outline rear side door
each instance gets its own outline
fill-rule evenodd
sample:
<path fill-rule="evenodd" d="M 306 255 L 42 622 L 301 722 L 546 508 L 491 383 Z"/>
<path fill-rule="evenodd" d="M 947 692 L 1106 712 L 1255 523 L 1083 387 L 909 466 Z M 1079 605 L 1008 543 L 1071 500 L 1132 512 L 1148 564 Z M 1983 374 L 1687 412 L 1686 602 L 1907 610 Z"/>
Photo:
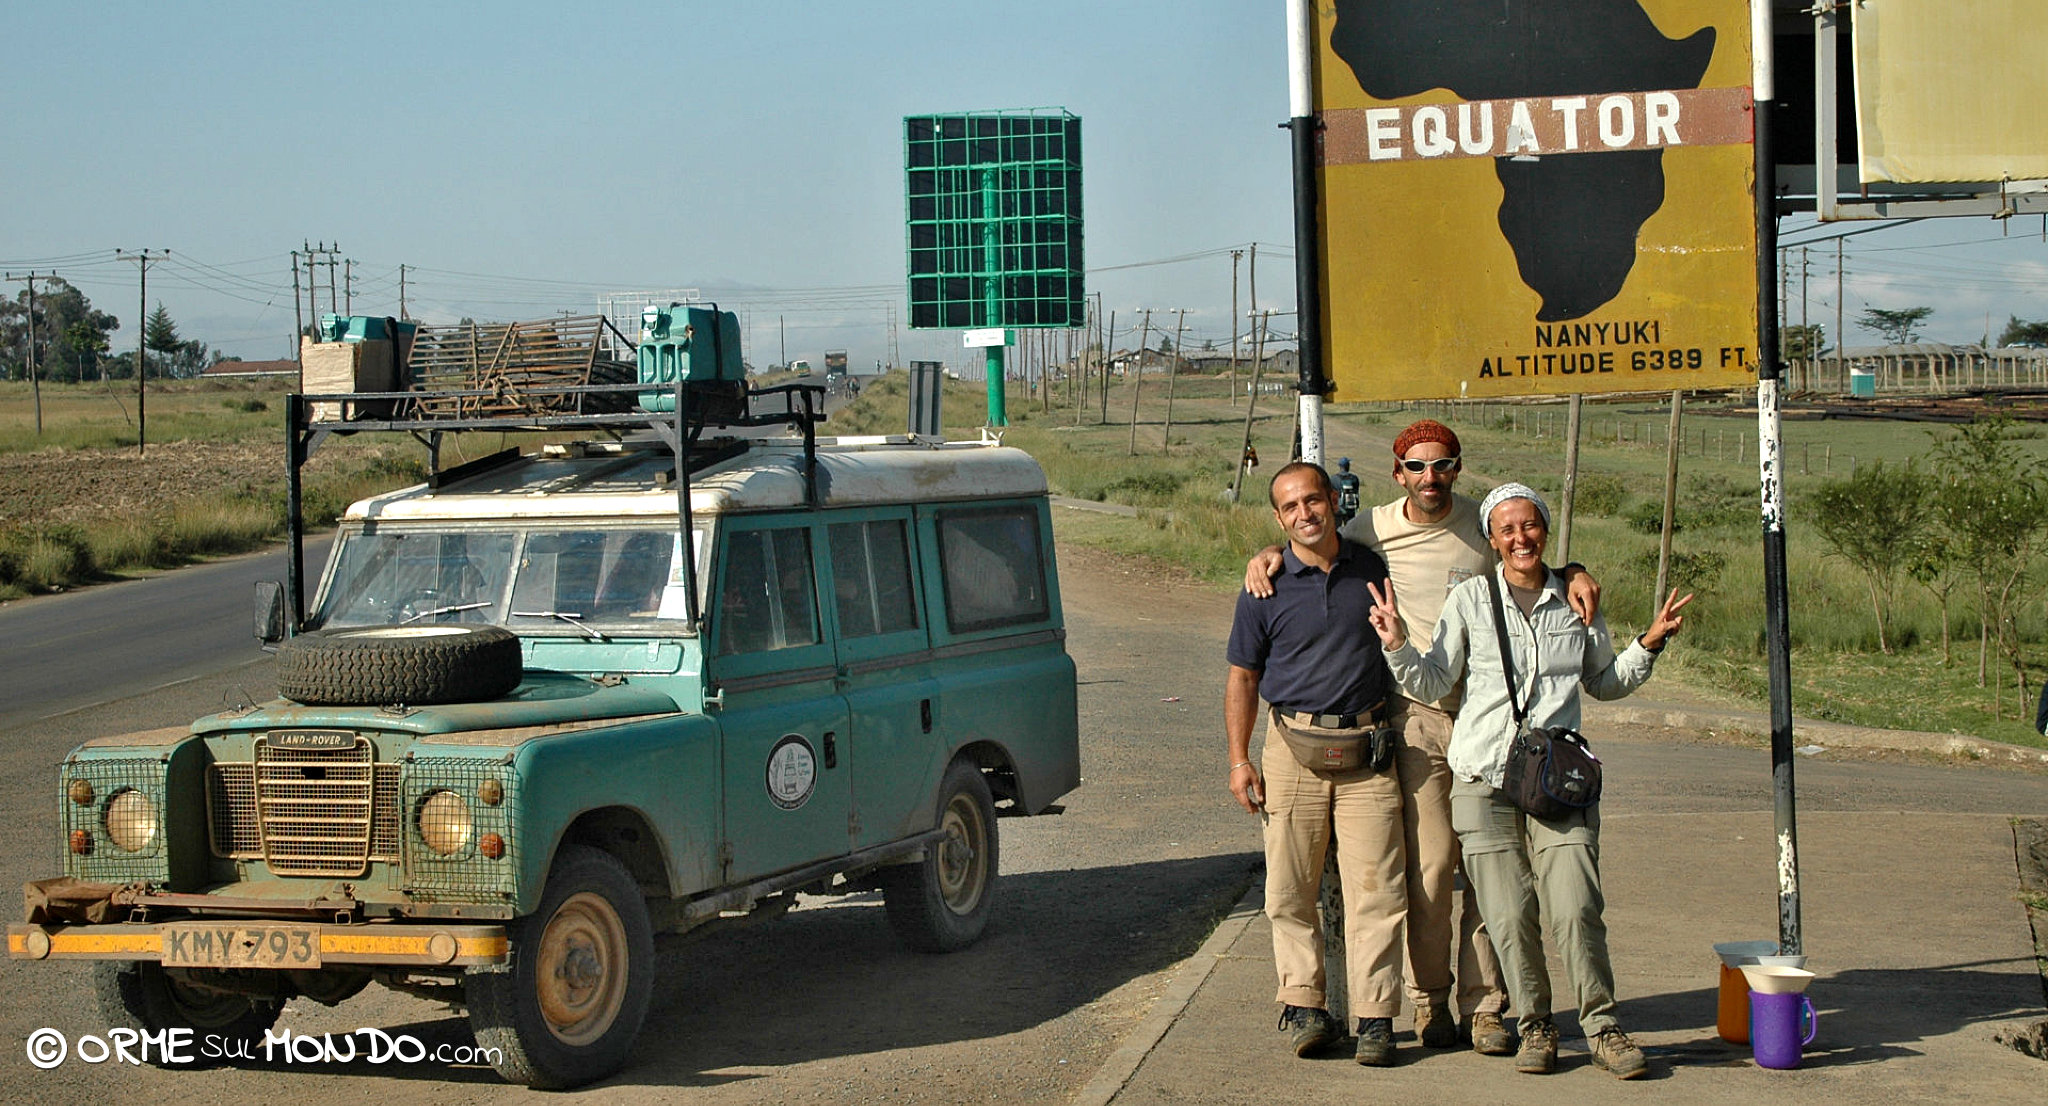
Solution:
<path fill-rule="evenodd" d="M 933 797 L 949 751 L 937 736 L 938 684 L 931 674 L 927 622 L 916 578 L 915 534 L 909 508 L 841 512 L 827 517 L 824 528 L 830 564 L 831 610 L 836 628 L 839 685 L 849 707 L 851 740 L 844 746 L 853 774 L 855 848 L 882 844 L 931 826 Z"/>
<path fill-rule="evenodd" d="M 837 668 L 819 599 L 819 529 L 804 519 L 731 519 L 722 529 L 711 619 L 709 681 L 723 702 L 716 715 L 721 731 L 724 843 L 729 857 L 728 882 L 749 879 L 847 853 L 850 848 L 851 774 L 841 755 L 848 728 L 847 706 L 837 687 Z"/>

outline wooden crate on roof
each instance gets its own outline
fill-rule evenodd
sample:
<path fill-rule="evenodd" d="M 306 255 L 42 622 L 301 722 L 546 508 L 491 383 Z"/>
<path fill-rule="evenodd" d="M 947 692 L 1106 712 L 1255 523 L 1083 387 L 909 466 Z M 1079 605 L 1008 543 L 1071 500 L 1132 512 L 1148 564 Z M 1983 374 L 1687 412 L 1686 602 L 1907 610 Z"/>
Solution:
<path fill-rule="evenodd" d="M 638 378 L 635 364 L 604 357 L 602 337 L 610 322 L 601 314 L 525 322 L 420 325 L 405 366 L 410 389 L 420 394 L 414 404 L 423 418 L 550 414 L 588 414 L 626 411 L 630 405 L 629 394 L 561 392 L 561 388 L 587 385 L 630 384 Z"/>

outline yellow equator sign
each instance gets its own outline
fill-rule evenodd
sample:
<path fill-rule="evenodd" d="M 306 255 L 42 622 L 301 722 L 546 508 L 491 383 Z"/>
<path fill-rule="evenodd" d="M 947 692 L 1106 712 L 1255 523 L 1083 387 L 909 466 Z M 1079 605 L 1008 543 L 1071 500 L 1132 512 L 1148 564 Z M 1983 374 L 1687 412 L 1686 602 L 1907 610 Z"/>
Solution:
<path fill-rule="evenodd" d="M 1315 108 L 1322 125 L 1317 176 L 1326 370 L 1335 402 L 1739 387 L 1754 384 L 1757 301 L 1749 14 L 1745 0 L 1514 0 L 1420 3 L 1403 0 L 1320 0 L 1315 11 Z"/>

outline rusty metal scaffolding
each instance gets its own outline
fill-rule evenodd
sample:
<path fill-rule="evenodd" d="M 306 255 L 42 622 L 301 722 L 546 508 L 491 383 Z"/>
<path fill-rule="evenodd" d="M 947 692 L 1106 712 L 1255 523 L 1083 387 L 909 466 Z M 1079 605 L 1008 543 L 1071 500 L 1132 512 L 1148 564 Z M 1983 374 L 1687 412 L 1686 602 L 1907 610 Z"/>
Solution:
<path fill-rule="evenodd" d="M 404 355 L 404 373 L 420 418 L 457 418 L 533 414 L 598 414 L 627 410 L 629 400 L 620 393 L 563 391 L 578 386 L 631 384 L 638 378 L 635 363 L 602 357 L 604 332 L 610 331 L 624 349 L 633 347 L 603 315 L 586 315 L 525 322 L 422 325 Z"/>

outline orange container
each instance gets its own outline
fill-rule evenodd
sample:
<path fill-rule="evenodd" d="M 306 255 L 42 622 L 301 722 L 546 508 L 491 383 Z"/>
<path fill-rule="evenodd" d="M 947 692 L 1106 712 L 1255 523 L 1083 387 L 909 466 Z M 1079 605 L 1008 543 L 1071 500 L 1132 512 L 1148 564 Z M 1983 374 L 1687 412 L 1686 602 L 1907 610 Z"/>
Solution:
<path fill-rule="evenodd" d="M 1717 1020 L 1718 1035 L 1725 1041 L 1737 1044 L 1750 1043 L 1750 1007 L 1748 982 L 1743 972 L 1724 963 L 1720 968 Z"/>

